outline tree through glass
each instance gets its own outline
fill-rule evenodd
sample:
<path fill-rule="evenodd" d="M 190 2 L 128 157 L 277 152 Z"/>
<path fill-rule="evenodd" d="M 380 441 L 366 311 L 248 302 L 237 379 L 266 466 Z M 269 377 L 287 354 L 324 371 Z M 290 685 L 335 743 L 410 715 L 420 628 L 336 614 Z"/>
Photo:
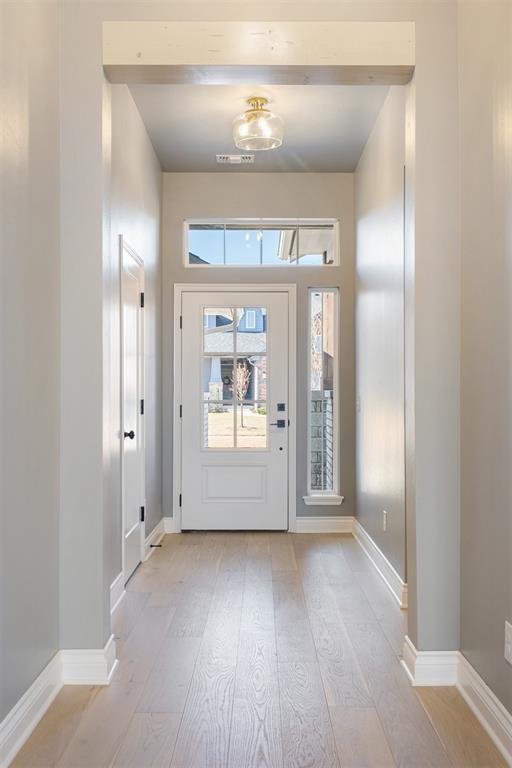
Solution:
<path fill-rule="evenodd" d="M 203 419 L 203 447 L 222 449 L 267 449 L 268 422 L 267 415 L 267 310 L 263 307 L 208 307 L 203 309 L 203 364 L 202 397 Z"/>

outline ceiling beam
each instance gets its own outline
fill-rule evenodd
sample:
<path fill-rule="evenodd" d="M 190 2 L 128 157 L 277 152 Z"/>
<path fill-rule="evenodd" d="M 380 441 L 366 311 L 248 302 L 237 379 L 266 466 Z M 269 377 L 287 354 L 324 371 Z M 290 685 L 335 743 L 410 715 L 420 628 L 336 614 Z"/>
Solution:
<path fill-rule="evenodd" d="M 414 69 L 415 53 L 414 24 L 409 22 L 103 22 L 103 64 L 106 75 L 112 83 L 227 84 L 357 84 L 405 84 L 411 79 Z"/>

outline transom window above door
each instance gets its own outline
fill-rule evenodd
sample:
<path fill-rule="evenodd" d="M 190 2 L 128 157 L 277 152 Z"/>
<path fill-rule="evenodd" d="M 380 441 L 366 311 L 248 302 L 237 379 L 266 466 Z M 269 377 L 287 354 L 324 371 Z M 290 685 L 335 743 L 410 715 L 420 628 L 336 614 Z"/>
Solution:
<path fill-rule="evenodd" d="M 184 221 L 184 261 L 186 267 L 232 267 L 248 266 L 252 267 L 299 266 L 335 266 L 339 264 L 339 221 L 334 219 L 203 219 Z"/>

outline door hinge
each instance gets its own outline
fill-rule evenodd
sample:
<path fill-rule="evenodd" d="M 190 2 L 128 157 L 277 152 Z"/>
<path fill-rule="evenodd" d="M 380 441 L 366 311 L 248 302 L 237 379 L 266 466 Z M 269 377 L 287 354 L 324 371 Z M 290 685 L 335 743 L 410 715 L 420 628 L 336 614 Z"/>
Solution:
<path fill-rule="evenodd" d="M 146 507 L 142 506 L 140 508 L 140 522 L 144 522 L 145 520 L 145 508 Z"/>
<path fill-rule="evenodd" d="M 182 328 L 182 315 L 180 315 L 180 319 L 179 323 L 180 331 Z"/>
<path fill-rule="evenodd" d="M 183 408 L 181 404 L 179 407 L 179 414 L 180 418 L 182 418 L 183 410 Z"/>
<path fill-rule="evenodd" d="M 143 308 L 144 308 L 144 292 L 141 292 L 140 295 L 140 307 Z"/>
<path fill-rule="evenodd" d="M 182 495 L 180 492 L 179 497 L 179 507 L 182 507 Z"/>
<path fill-rule="evenodd" d="M 140 404 L 140 414 L 143 415 L 144 415 L 144 399 L 141 399 Z"/>

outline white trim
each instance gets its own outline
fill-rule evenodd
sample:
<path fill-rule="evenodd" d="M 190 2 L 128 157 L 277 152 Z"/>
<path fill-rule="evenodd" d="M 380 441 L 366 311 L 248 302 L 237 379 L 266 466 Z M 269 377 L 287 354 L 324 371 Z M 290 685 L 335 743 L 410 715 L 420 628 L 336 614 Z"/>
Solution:
<path fill-rule="evenodd" d="M 297 501 L 296 486 L 297 466 L 296 462 L 297 442 L 297 289 L 296 285 L 287 285 L 288 299 L 288 380 L 289 395 L 288 412 L 289 416 L 288 439 L 288 530 L 292 532 L 296 531 L 296 505 Z M 271 290 L 280 290 L 275 287 Z"/>
<path fill-rule="evenodd" d="M 337 506 L 342 504 L 344 500 L 344 496 L 334 495 L 320 494 L 314 495 L 303 496 L 303 501 L 306 506 Z"/>
<path fill-rule="evenodd" d="M 154 528 L 152 532 L 146 537 L 144 545 L 144 562 L 154 553 L 154 548 L 150 545 L 156 545 L 160 543 L 165 534 L 164 519 L 162 518 Z"/>
<path fill-rule="evenodd" d="M 504 706 L 490 689 L 463 655 L 459 652 L 459 662 L 457 687 L 466 702 L 508 763 L 512 766 L 512 714 Z"/>
<path fill-rule="evenodd" d="M 357 519 L 354 520 L 353 534 L 361 547 L 402 609 L 406 609 L 408 605 L 407 599 L 408 597 L 407 586 L 395 569 L 377 545 L 361 525 Z"/>
<path fill-rule="evenodd" d="M 288 411 L 290 422 L 288 430 L 288 530 L 293 533 L 296 529 L 296 421 L 297 417 L 296 400 L 296 285 L 287 283 L 261 284 L 201 284 L 175 284 L 174 289 L 174 395 L 173 434 L 173 510 L 174 532 L 181 532 L 181 509 L 179 505 L 179 497 L 181 490 L 181 421 L 179 413 L 179 406 L 181 402 L 181 381 L 182 355 L 180 321 L 183 294 L 187 292 L 199 293 L 206 292 L 249 292 L 279 292 L 288 294 L 288 380 L 289 396 Z"/>
<path fill-rule="evenodd" d="M 307 226 L 335 225 L 339 223 L 341 219 L 334 217 L 314 217 L 310 218 L 304 217 L 279 217 L 275 218 L 269 217 L 207 217 L 194 217 L 186 218 L 183 222 L 189 225 L 200 224 L 228 224 L 255 226 L 261 225 L 263 226 L 268 225 L 270 229 L 288 225 Z"/>
<path fill-rule="evenodd" d="M 0 768 L 7 768 L 40 721 L 63 686 L 75 684 L 86 685 L 108 685 L 117 665 L 115 638 L 111 635 L 103 649 L 65 650 L 58 651 L 0 724 Z"/>
<path fill-rule="evenodd" d="M 177 530 L 181 531 L 181 511 L 179 503 L 179 498 L 181 491 L 181 476 L 182 464 L 181 457 L 182 436 L 180 412 L 180 406 L 182 399 L 181 393 L 182 343 L 180 324 L 182 309 L 182 295 L 185 287 L 175 283 L 174 290 L 174 319 L 173 378 L 174 405 L 173 418 L 173 464 L 172 487 L 173 491 L 172 504 L 172 517 Z"/>
<path fill-rule="evenodd" d="M 406 636 L 403 648 L 402 664 L 413 686 L 456 686 L 462 696 L 478 720 L 504 757 L 505 761 L 512 766 L 512 715 L 500 701 L 460 651 L 418 651 L 410 639 Z"/>
<path fill-rule="evenodd" d="M 121 541 L 122 569 L 125 583 L 133 573 L 125 573 L 125 543 L 124 502 L 124 439 L 123 434 L 125 429 L 124 418 L 123 376 L 124 366 L 123 315 L 123 282 L 124 256 L 125 252 L 130 256 L 139 268 L 139 290 L 145 294 L 145 281 L 144 260 L 130 245 L 123 234 L 119 234 L 118 240 L 119 246 L 119 300 L 120 356 L 119 360 L 120 370 L 120 402 L 121 424 L 119 436 L 120 444 L 121 468 L 120 466 L 122 528 Z M 137 423 L 135 428 L 139 437 L 139 494 L 138 505 L 146 508 L 145 491 L 145 453 L 146 449 L 145 430 L 145 418 L 137 407 Z M 145 317 L 143 308 L 139 306 L 139 340 L 138 381 L 138 399 L 145 399 Z M 145 521 L 139 523 L 140 551 L 140 563 L 145 559 Z"/>
<path fill-rule="evenodd" d="M 110 681 L 117 664 L 115 640 L 112 634 L 103 649 L 79 649 L 61 650 L 60 655 L 62 666 L 62 685 L 76 684 L 85 685 L 107 685 Z"/>
<path fill-rule="evenodd" d="M 0 768 L 7 768 L 46 712 L 62 686 L 62 669 L 60 656 L 57 652 L 55 655 L 28 689 L 6 716 L 0 725 Z"/>
<path fill-rule="evenodd" d="M 418 651 L 407 635 L 404 640 L 402 662 L 401 662 L 413 686 L 454 686 L 457 682 L 458 658 L 458 651 Z"/>
<path fill-rule="evenodd" d="M 174 534 L 179 532 L 177 525 L 177 521 L 175 517 L 163 517 L 164 533 L 167 534 Z"/>
<path fill-rule="evenodd" d="M 296 533 L 352 533 L 354 518 L 349 516 L 313 516 L 309 517 L 297 517 L 296 522 Z"/>
<path fill-rule="evenodd" d="M 112 583 L 110 587 L 110 611 L 111 617 L 126 594 L 124 586 L 124 575 L 122 571 L 121 571 Z"/>

